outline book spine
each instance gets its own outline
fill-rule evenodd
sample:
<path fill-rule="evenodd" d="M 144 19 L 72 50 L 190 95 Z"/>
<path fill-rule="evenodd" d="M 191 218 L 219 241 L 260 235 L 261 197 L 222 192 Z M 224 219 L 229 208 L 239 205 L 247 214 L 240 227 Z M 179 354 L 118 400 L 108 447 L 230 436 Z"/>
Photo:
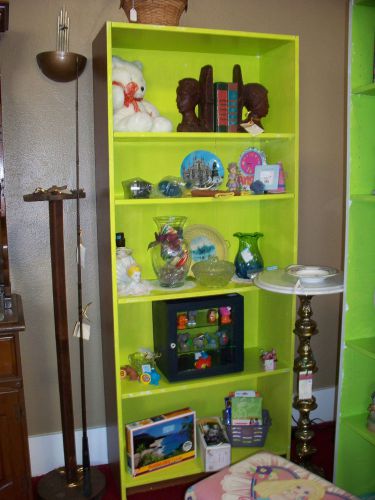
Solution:
<path fill-rule="evenodd" d="M 228 132 L 236 132 L 238 127 L 238 83 L 228 83 Z"/>
<path fill-rule="evenodd" d="M 228 84 L 223 82 L 218 82 L 214 84 L 214 132 L 227 132 L 228 130 Z"/>

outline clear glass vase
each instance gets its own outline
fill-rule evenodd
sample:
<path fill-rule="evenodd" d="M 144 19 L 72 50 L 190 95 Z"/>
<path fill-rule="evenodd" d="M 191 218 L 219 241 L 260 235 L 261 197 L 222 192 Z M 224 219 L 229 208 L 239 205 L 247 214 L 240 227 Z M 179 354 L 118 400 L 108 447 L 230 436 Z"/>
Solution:
<path fill-rule="evenodd" d="M 189 270 L 191 260 L 188 243 L 183 239 L 183 227 L 187 219 L 185 216 L 161 216 L 154 218 L 158 231 L 155 235 L 155 241 L 150 243 L 152 262 L 154 271 L 157 276 L 161 286 L 171 288 L 179 287 L 183 285 Z"/>
<path fill-rule="evenodd" d="M 239 247 L 234 261 L 236 274 L 238 277 L 246 279 L 253 278 L 255 274 L 263 269 L 264 265 L 263 259 L 258 247 L 258 239 L 264 235 L 258 232 L 250 233 L 243 233 L 237 232 L 232 235 L 239 239 Z"/>

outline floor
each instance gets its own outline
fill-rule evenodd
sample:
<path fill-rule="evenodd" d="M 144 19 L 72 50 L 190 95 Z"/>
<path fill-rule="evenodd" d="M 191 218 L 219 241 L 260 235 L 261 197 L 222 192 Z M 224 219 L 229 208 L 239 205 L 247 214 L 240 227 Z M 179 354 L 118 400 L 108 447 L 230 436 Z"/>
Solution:
<path fill-rule="evenodd" d="M 334 437 L 334 422 L 325 422 L 314 425 L 315 436 L 314 443 L 318 450 L 313 459 L 313 463 L 323 468 L 325 473 L 325 478 L 332 481 L 333 471 Z M 128 495 L 129 500 L 183 500 L 185 491 L 190 484 L 186 484 L 151 491 L 143 493 Z M 120 500 L 120 496 L 118 495 L 116 485 L 109 466 L 102 465 L 97 467 L 105 475 L 107 487 L 102 500 Z M 36 491 L 37 483 L 39 478 L 34 478 L 33 483 L 35 499 L 37 499 Z M 291 458 L 293 461 L 294 455 L 294 440 L 292 437 L 292 449 Z"/>

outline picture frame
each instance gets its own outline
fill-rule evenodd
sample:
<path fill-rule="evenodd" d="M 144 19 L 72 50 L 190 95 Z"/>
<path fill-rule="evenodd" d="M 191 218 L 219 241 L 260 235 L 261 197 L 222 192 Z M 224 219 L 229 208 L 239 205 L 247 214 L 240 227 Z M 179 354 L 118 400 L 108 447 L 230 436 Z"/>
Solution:
<path fill-rule="evenodd" d="M 274 165 L 257 165 L 255 168 L 254 181 L 260 180 L 265 186 L 265 191 L 276 190 L 278 187 L 280 168 L 279 163 Z"/>

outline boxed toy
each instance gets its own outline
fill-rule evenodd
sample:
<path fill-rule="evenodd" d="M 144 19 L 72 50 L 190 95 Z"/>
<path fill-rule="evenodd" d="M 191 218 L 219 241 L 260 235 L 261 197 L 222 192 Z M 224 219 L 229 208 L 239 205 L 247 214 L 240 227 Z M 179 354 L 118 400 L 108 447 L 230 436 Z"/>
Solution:
<path fill-rule="evenodd" d="M 178 410 L 126 425 L 127 454 L 128 466 L 132 475 L 136 476 L 178 463 L 190 459 L 195 458 L 196 454 L 195 421 L 195 412 L 188 408 Z"/>
<path fill-rule="evenodd" d="M 218 417 L 210 417 L 212 418 L 199 419 L 197 423 L 198 440 L 199 444 L 201 459 L 206 472 L 216 471 L 230 465 L 231 461 L 231 446 L 225 430 Z"/>

